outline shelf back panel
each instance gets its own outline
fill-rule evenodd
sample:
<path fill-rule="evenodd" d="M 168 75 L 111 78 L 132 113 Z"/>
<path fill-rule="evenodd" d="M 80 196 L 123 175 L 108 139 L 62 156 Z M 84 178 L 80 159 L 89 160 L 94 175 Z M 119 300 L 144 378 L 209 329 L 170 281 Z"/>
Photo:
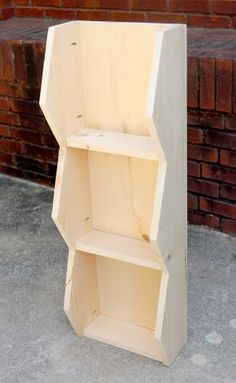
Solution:
<path fill-rule="evenodd" d="M 100 311 L 103 315 L 107 316 L 149 329 L 154 330 L 156 321 L 157 307 L 160 287 L 161 271 L 143 267 L 107 258 L 96 256 L 98 285 L 100 305 Z"/>
<path fill-rule="evenodd" d="M 149 236 L 152 214 L 158 167 L 158 162 L 135 158 L 89 151 L 88 155 L 89 173 L 93 222 L 93 229 L 134 238 L 148 240 Z"/>

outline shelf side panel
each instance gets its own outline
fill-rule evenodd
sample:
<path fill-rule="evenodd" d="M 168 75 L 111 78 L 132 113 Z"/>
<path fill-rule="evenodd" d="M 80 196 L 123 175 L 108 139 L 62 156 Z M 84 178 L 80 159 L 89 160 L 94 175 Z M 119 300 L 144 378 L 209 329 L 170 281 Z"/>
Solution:
<path fill-rule="evenodd" d="M 186 143 L 187 123 L 186 114 L 187 110 L 186 99 L 186 27 L 178 25 L 175 29 L 167 31 L 164 34 L 156 87 L 156 91 L 152 114 L 156 129 L 167 163 L 160 217 L 159 226 L 153 225 L 151 237 L 156 238 L 158 246 L 165 261 L 169 276 L 166 304 L 162 330 L 157 325 L 156 336 L 160 339 L 168 359 L 168 363 L 172 362 L 186 341 L 186 314 L 187 301 L 186 296 L 187 290 L 186 267 L 187 245 L 187 158 Z"/>

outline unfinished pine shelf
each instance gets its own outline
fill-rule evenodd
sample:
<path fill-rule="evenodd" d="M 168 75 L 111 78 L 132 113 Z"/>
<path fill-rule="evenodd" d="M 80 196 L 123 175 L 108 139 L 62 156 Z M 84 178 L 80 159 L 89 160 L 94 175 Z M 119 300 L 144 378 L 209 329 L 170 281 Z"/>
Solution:
<path fill-rule="evenodd" d="M 40 104 L 46 118 L 60 146 L 52 216 L 69 248 L 68 268 L 66 282 L 64 309 L 76 333 L 158 360 L 168 365 L 174 360 L 186 341 L 186 105 L 186 36 L 185 25 L 75 21 L 49 28 L 41 89 Z"/>

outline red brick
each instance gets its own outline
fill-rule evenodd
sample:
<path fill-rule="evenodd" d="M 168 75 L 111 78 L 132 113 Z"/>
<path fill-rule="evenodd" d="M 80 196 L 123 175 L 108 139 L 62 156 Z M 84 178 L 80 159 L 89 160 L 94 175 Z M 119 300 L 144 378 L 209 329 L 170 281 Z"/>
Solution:
<path fill-rule="evenodd" d="M 20 84 L 19 89 L 20 93 L 20 97 L 23 99 L 27 99 L 35 101 L 37 101 L 39 100 L 40 92 L 40 87 L 37 85 L 31 85 L 27 83 L 28 84 Z M 37 79 L 37 69 L 36 72 L 34 80 L 35 82 Z"/>
<path fill-rule="evenodd" d="M 209 112 L 204 112 L 200 114 L 200 121 L 199 125 L 210 128 L 219 129 L 224 129 L 224 116 L 221 114 L 216 114 Z"/>
<path fill-rule="evenodd" d="M 180 11 L 196 13 L 209 13 L 211 10 L 211 1 L 207 0 L 196 0 L 192 1 L 188 0 L 170 0 L 170 10 L 173 11 Z"/>
<path fill-rule="evenodd" d="M 194 210 L 198 210 L 198 200 L 197 196 L 196 196 L 192 194 L 188 193 L 188 209 Z"/>
<path fill-rule="evenodd" d="M 30 181 L 45 185 L 53 187 L 55 182 L 54 177 L 50 177 L 43 175 L 39 173 L 36 173 L 31 171 L 23 170 L 23 177 L 26 179 L 30 180 Z"/>
<path fill-rule="evenodd" d="M 215 181 L 217 180 L 233 184 L 236 184 L 236 171 L 235 169 L 231 169 L 220 166 L 212 165 L 203 163 L 202 166 L 202 177 L 205 178 L 211 179 Z"/>
<path fill-rule="evenodd" d="M 223 198 L 231 200 L 236 200 L 236 186 L 228 185 L 226 184 L 222 184 L 220 190 L 220 196 Z"/>
<path fill-rule="evenodd" d="M 75 19 L 76 15 L 76 12 L 73 10 L 64 9 L 48 8 L 50 9 L 45 8 L 45 15 L 52 18 L 72 19 Z"/>
<path fill-rule="evenodd" d="M 216 13 L 225 14 L 230 14 L 235 15 L 236 13 L 236 4 L 235 0 L 222 0 L 215 0 L 213 3 L 213 9 Z"/>
<path fill-rule="evenodd" d="M 193 192 L 204 195 L 218 198 L 219 196 L 219 185 L 216 183 L 212 182 L 189 177 L 188 180 L 188 190 L 191 192 Z"/>
<path fill-rule="evenodd" d="M 33 46 L 34 50 L 34 52 L 35 62 L 37 63 L 36 68 L 36 84 L 40 86 L 41 88 L 42 73 L 44 60 L 45 52 L 45 44 L 43 44 L 40 42 L 35 42 Z"/>
<path fill-rule="evenodd" d="M 230 28 L 232 23 L 231 18 L 226 16 L 211 16 L 191 15 L 190 17 L 189 15 L 187 21 L 189 26 L 196 27 L 215 28 Z"/>
<path fill-rule="evenodd" d="M 13 153 L 18 153 L 19 155 L 22 151 L 22 144 L 21 142 L 17 142 L 13 140 L 2 138 L 0 141 L 0 143 L 1 151 Z"/>
<path fill-rule="evenodd" d="M 42 0 L 31 0 L 31 4 L 34 6 L 61 6 L 61 0 L 46 0 L 48 1 Z"/>
<path fill-rule="evenodd" d="M 45 162 L 41 160 L 42 161 L 34 159 L 22 156 L 15 156 L 14 161 L 14 163 L 19 169 L 28 170 L 41 173 L 44 174 L 45 172 Z"/>
<path fill-rule="evenodd" d="M 230 112 L 232 108 L 232 61 L 218 58 L 216 61 L 216 109 L 217 111 L 226 112 Z"/>
<path fill-rule="evenodd" d="M 55 138 L 52 133 L 50 134 L 43 134 L 42 137 L 42 142 L 44 146 L 52 147 L 53 148 L 57 148 L 58 150 L 58 144 Z"/>
<path fill-rule="evenodd" d="M 236 61 L 234 62 L 233 75 L 234 79 L 233 88 L 232 100 L 233 106 L 233 110 L 235 114 L 236 112 Z M 236 22 L 235 24 L 235 29 L 236 27 Z M 235 19 L 236 21 L 236 18 Z"/>
<path fill-rule="evenodd" d="M 150 22 L 170 23 L 186 23 L 186 16 L 183 14 L 171 14 L 167 13 L 165 14 L 155 13 L 149 12 L 151 13 L 147 13 L 147 21 Z"/>
<path fill-rule="evenodd" d="M 236 117 L 234 116 L 227 116 L 226 119 L 226 129 L 231 130 L 236 130 Z"/>
<path fill-rule="evenodd" d="M 203 131 L 201 129 L 191 128 L 193 127 L 188 127 L 188 142 L 194 144 L 198 144 L 203 142 Z"/>
<path fill-rule="evenodd" d="M 236 234 L 236 221 L 227 219 L 222 219 L 222 230 L 227 233 L 230 234 Z"/>
<path fill-rule="evenodd" d="M 3 164 L 12 164 L 12 155 L 8 153 L 0 152 L 0 163 Z"/>
<path fill-rule="evenodd" d="M 215 229 L 219 229 L 220 225 L 220 219 L 216 216 L 209 214 L 194 211 L 190 212 L 189 210 L 188 215 L 188 222 L 197 225 L 202 225 Z"/>
<path fill-rule="evenodd" d="M 229 218 L 231 218 L 236 219 L 236 205 L 224 201 L 220 201 L 204 198 L 206 197 L 200 197 L 200 210 L 223 216 Z"/>
<path fill-rule="evenodd" d="M 62 0 L 62 5 L 65 7 L 84 8 L 93 8 L 94 6 L 94 0 Z"/>
<path fill-rule="evenodd" d="M 221 150 L 220 161 L 221 164 L 227 166 L 231 167 L 235 167 L 236 169 L 236 151 Z"/>
<path fill-rule="evenodd" d="M 19 116 L 17 114 L 13 113 L 0 111 L 0 123 L 8 124 L 13 125 L 19 125 Z"/>
<path fill-rule="evenodd" d="M 9 110 L 9 100 L 6 98 L 0 97 L 0 110 L 7 111 Z"/>
<path fill-rule="evenodd" d="M 219 132 L 218 131 L 208 130 L 205 134 L 205 142 L 210 145 L 215 146 L 222 148 L 227 148 L 236 150 L 236 136 L 235 134 Z"/>
<path fill-rule="evenodd" d="M 95 2 L 95 7 L 98 8 L 116 9 L 129 9 L 130 7 L 130 1 L 128 0 L 94 0 Z"/>
<path fill-rule="evenodd" d="M 188 160 L 188 175 L 196 177 L 200 177 L 200 164 L 196 162 Z"/>
<path fill-rule="evenodd" d="M 57 160 L 57 152 L 55 149 L 47 148 L 40 146 L 33 145 L 26 143 L 24 145 L 24 149 L 23 153 L 27 156 L 34 158 L 41 159 L 47 161 L 51 161 L 53 162 Z"/>
<path fill-rule="evenodd" d="M 23 173 L 22 170 L 15 168 L 16 167 L 0 164 L 0 172 L 6 174 L 16 177 L 20 177 L 21 178 L 23 177 Z"/>
<path fill-rule="evenodd" d="M 10 6 L 12 2 L 11 0 L 0 0 L 0 6 L 4 7 L 5 6 Z"/>
<path fill-rule="evenodd" d="M 200 108 L 203 109 L 208 109 L 213 110 L 215 102 L 214 103 L 215 91 L 215 62 L 214 58 L 209 58 L 205 57 L 200 59 Z"/>
<path fill-rule="evenodd" d="M 110 14 L 108 11 L 98 10 L 80 10 L 76 12 L 77 18 L 77 19 L 82 20 L 91 20 L 100 21 L 107 20 L 110 18 Z"/>
<path fill-rule="evenodd" d="M 17 85 L 9 84 L 2 82 L 0 82 L 0 96 L 6 96 L 15 97 L 19 96 L 19 89 Z"/>
<path fill-rule="evenodd" d="M 49 133 L 51 132 L 49 127 L 45 119 L 45 118 L 21 113 L 20 116 L 20 123 L 21 127 L 28 128 L 29 130 L 38 131 L 44 133 Z"/>
<path fill-rule="evenodd" d="M 42 8 L 38 8 L 24 7 L 20 7 L 15 9 L 15 13 L 17 17 L 35 17 L 39 18 L 44 16 L 44 9 Z"/>
<path fill-rule="evenodd" d="M 132 4 L 132 8 L 136 9 L 145 10 L 164 11 L 168 9 L 168 7 L 167 0 L 158 0 L 160 1 L 154 0 L 133 0 Z"/>
<path fill-rule="evenodd" d="M 3 80 L 7 82 L 14 82 L 15 80 L 14 72 L 13 67 L 13 53 L 11 45 L 6 43 L 4 43 L 0 45 L 0 53 L 1 57 L 0 61 L 2 68 L 2 70 L 0 70 L 0 80 Z"/>
<path fill-rule="evenodd" d="M 195 145 L 189 144 L 188 147 L 188 158 L 193 159 L 199 161 L 213 162 L 217 162 L 218 160 L 218 150 L 216 149 L 204 146 Z"/>
<path fill-rule="evenodd" d="M 9 135 L 9 126 L 7 125 L 0 124 L 0 136 L 8 137 Z M 1 146 L 0 144 L 0 148 L 1 150 Z"/>
<path fill-rule="evenodd" d="M 12 99 L 10 103 L 10 107 L 12 111 L 17 112 L 22 112 L 28 114 L 36 115 L 41 116 L 42 114 L 42 112 L 37 102 L 26 101 L 19 99 Z"/>
<path fill-rule="evenodd" d="M 123 21 L 140 22 L 144 21 L 144 13 L 142 12 L 130 12 L 116 11 L 112 11 L 111 14 L 111 20 L 114 21 Z"/>
<path fill-rule="evenodd" d="M 194 108 L 198 106 L 198 90 L 199 86 L 198 79 L 198 74 L 199 70 L 198 68 L 199 62 L 198 58 L 194 57 L 189 57 L 188 60 L 188 107 L 190 107 Z"/>
<path fill-rule="evenodd" d="M 14 4 L 17 5 L 29 5 L 30 1 L 31 0 L 14 0 Z"/>
<path fill-rule="evenodd" d="M 190 125 L 199 126 L 200 124 L 200 113 L 198 111 L 194 110 L 188 110 L 187 119 L 188 117 L 188 125 Z"/>
<path fill-rule="evenodd" d="M 42 144 L 41 135 L 40 133 L 34 131 L 30 131 L 26 129 L 12 127 L 10 130 L 10 134 L 13 139 L 17 139 L 19 141 L 24 141 L 41 145 Z"/>
<path fill-rule="evenodd" d="M 12 46 L 14 57 L 14 72 L 15 80 L 16 78 L 18 82 L 20 80 L 22 81 L 26 81 L 25 65 L 24 44 L 22 40 L 16 40 L 12 42 Z"/>
<path fill-rule="evenodd" d="M 13 17 L 15 13 L 15 10 L 14 9 L 10 7 L 11 8 L 5 8 L 1 9 L 2 18 L 3 20 Z"/>

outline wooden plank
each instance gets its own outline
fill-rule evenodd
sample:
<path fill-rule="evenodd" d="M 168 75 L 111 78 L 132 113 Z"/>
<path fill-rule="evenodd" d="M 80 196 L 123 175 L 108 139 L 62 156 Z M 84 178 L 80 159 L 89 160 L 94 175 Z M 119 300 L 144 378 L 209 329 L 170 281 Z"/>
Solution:
<path fill-rule="evenodd" d="M 88 337 L 106 343 L 108 343 L 116 347 L 123 348 L 129 351 L 143 355 L 150 358 L 158 360 L 162 360 L 161 352 L 158 343 L 154 337 L 153 331 L 125 322 L 113 319 L 106 316 L 100 315 L 85 329 L 84 334 Z"/>
<path fill-rule="evenodd" d="M 89 175 L 91 195 L 93 229 L 97 230 L 125 236 L 138 239 L 149 238 L 150 234 L 156 181 L 158 170 L 158 162 L 143 159 L 89 151 L 88 153 Z"/>
<path fill-rule="evenodd" d="M 148 268 L 103 257 L 96 257 L 97 267 L 97 272 L 100 306 L 100 312 L 103 314 L 113 318 L 146 328 L 154 330 L 156 321 L 156 316 L 159 294 L 161 275 L 161 271 Z"/>
<path fill-rule="evenodd" d="M 161 270 L 162 268 L 159 261 L 160 257 L 157 253 L 148 242 L 126 237 L 103 232 L 95 230 L 88 231 L 88 233 L 81 237 L 79 239 L 76 246 L 76 249 L 84 252 L 95 254 L 100 256 L 118 260 L 125 262 L 134 264 L 153 269 Z"/>
<path fill-rule="evenodd" d="M 69 251 L 68 261 L 66 281 L 64 303 L 64 309 L 71 324 L 78 335 L 83 335 L 84 328 L 90 324 L 99 314 L 99 299 L 97 277 L 96 259 L 93 255 L 80 253 L 74 250 Z"/>
<path fill-rule="evenodd" d="M 166 265 L 169 277 L 163 322 L 163 326 L 157 323 L 155 334 L 160 339 L 168 359 L 167 364 L 172 363 L 178 353 L 186 342 L 187 332 L 186 320 L 187 316 L 187 283 L 186 268 L 187 246 L 187 154 L 186 145 L 187 141 L 186 71 L 186 29 L 185 25 L 178 25 L 173 30 L 165 31 L 160 54 L 159 49 L 159 44 L 157 43 L 153 62 L 150 89 L 150 102 L 148 102 L 147 115 L 154 121 L 150 126 L 152 138 L 157 136 L 160 143 L 167 163 L 162 200 L 161 204 L 157 205 L 155 215 L 159 208 L 159 220 L 154 214 L 151 233 L 151 239 L 155 238 Z M 158 72 L 156 69 L 158 64 Z"/>
<path fill-rule="evenodd" d="M 151 137 L 131 134 L 114 132 L 101 130 L 97 129 L 83 129 L 78 135 L 70 136 L 67 140 L 67 145 L 70 147 L 91 150 L 95 151 L 108 153 L 140 158 L 152 160 L 158 160 L 158 155 L 155 146 Z"/>

